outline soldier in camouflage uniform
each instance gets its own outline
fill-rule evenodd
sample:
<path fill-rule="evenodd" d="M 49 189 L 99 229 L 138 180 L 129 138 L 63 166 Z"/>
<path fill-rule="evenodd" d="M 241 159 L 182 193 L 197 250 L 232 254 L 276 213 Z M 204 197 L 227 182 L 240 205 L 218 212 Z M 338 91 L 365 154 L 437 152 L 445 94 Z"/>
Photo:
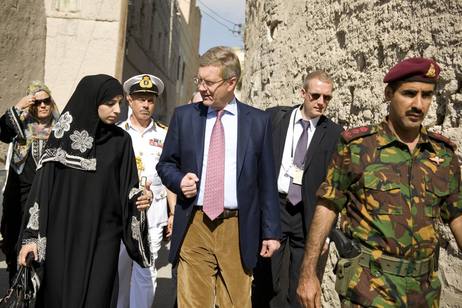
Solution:
<path fill-rule="evenodd" d="M 449 224 L 460 250 L 462 246 L 462 204 L 460 167 L 453 143 L 441 135 L 430 132 L 421 124 L 430 106 L 439 73 L 439 67 L 432 59 L 412 58 L 401 62 L 391 69 L 384 79 L 386 84 L 385 97 L 390 103 L 389 114 L 384 122 L 377 125 L 355 128 L 344 132 L 329 167 L 326 179 L 317 192 L 318 204 L 310 233 L 297 292 L 302 303 L 307 307 L 320 307 L 320 285 L 315 272 L 317 260 L 323 243 L 337 214 L 341 212 L 343 216 L 343 231 L 361 247 L 361 253 L 356 257 L 349 259 L 340 258 L 336 271 L 337 276 L 336 287 L 343 307 L 438 307 L 441 288 L 437 273 L 438 238 L 436 222 L 440 219 Z"/>

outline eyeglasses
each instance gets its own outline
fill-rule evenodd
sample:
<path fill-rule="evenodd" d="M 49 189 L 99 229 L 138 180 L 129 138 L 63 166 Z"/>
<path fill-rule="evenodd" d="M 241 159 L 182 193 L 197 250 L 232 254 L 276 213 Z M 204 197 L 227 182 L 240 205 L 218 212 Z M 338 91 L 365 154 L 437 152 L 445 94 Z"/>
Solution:
<path fill-rule="evenodd" d="M 212 81 L 206 80 L 196 77 L 194 77 L 193 80 L 194 84 L 197 86 L 201 85 L 203 82 L 207 88 L 209 88 L 216 84 L 220 82 L 223 82 L 227 80 L 225 79 L 224 79 L 217 81 Z"/>
<path fill-rule="evenodd" d="M 319 100 L 318 99 L 322 96 L 324 100 L 324 101 L 329 102 L 332 98 L 332 96 L 328 95 L 321 94 L 319 93 L 315 93 L 307 92 L 310 96 L 313 101 Z"/>
<path fill-rule="evenodd" d="M 38 105 L 38 106 L 42 104 L 43 102 L 46 105 L 50 105 L 51 103 L 51 98 L 49 97 L 41 100 L 37 99 L 34 100 L 34 105 Z"/>

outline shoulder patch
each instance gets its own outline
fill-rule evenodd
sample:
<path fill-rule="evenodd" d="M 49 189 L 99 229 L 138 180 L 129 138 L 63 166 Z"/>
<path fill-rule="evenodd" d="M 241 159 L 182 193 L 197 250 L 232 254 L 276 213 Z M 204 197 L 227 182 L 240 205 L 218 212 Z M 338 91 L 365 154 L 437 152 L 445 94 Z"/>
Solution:
<path fill-rule="evenodd" d="M 156 125 L 163 129 L 168 130 L 168 126 L 164 124 L 159 121 L 155 121 Z"/>
<path fill-rule="evenodd" d="M 456 150 L 457 146 L 456 144 L 452 142 L 449 138 L 439 133 L 428 131 L 428 136 L 432 139 L 443 142 L 446 145 L 454 151 Z"/>
<path fill-rule="evenodd" d="M 344 139 L 347 143 L 355 139 L 369 135 L 373 134 L 375 132 L 374 131 L 371 126 L 364 126 L 360 127 L 357 127 L 343 131 L 341 134 Z"/>

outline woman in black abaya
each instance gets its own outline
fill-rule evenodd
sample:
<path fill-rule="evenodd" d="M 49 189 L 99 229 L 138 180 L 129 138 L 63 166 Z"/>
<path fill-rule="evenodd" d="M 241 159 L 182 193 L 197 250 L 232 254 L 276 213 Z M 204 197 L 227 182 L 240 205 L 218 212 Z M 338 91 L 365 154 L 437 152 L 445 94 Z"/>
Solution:
<path fill-rule="evenodd" d="M 84 76 L 81 80 L 53 130 L 39 164 L 39 168 L 28 199 L 29 217 L 24 218 L 27 225 L 23 234 L 19 262 L 24 265 L 26 253 L 33 251 L 38 261 L 43 263 L 44 275 L 38 298 L 38 306 L 50 308 L 95 307 L 110 307 L 116 273 L 120 241 L 122 239 L 131 257 L 143 267 L 151 265 L 146 221 L 143 209 L 150 204 L 150 192 L 144 195 L 138 185 L 137 171 L 130 137 L 126 132 L 114 125 L 119 114 L 123 91 L 119 81 L 107 75 Z"/>

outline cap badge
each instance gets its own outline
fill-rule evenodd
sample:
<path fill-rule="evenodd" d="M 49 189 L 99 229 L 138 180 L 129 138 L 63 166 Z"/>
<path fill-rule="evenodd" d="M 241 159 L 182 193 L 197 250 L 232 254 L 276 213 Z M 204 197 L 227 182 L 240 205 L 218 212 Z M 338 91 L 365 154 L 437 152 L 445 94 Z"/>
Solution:
<path fill-rule="evenodd" d="M 140 87 L 145 89 L 148 88 L 152 88 L 153 85 L 151 80 L 149 76 L 145 75 L 146 76 L 143 76 L 141 81 L 139 83 Z"/>
<path fill-rule="evenodd" d="M 436 76 L 436 71 L 434 66 L 433 63 L 431 63 L 429 68 L 425 75 L 426 77 L 433 78 Z"/>

